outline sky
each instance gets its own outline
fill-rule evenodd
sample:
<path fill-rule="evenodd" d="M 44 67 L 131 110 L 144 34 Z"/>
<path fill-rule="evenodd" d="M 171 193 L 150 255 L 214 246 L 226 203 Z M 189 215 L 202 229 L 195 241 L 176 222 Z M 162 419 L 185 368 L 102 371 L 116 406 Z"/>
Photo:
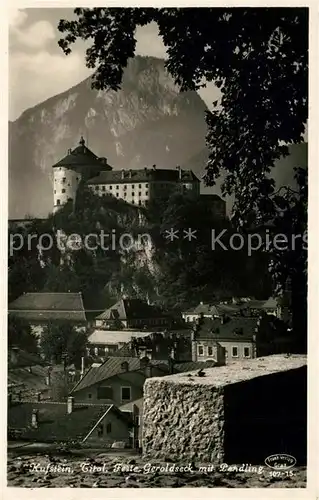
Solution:
<path fill-rule="evenodd" d="M 76 42 L 70 55 L 66 57 L 56 42 L 62 37 L 57 28 L 60 18 L 69 19 L 75 18 L 72 8 L 30 8 L 28 9 L 12 9 L 9 13 L 9 119 L 14 120 L 20 116 L 23 111 L 43 101 L 72 87 L 90 75 L 91 71 L 85 65 L 85 43 L 81 41 Z M 157 25 L 153 23 L 137 30 L 136 36 L 137 40 L 136 54 L 165 58 L 166 54 L 164 45 L 158 34 Z M 200 95 L 209 106 L 218 96 L 218 91 L 212 85 L 200 91 Z"/>

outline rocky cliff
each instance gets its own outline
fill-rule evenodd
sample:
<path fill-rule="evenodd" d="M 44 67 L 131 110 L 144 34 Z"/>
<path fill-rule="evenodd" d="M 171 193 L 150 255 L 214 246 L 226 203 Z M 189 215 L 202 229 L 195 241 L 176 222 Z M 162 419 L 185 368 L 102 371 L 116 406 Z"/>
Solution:
<path fill-rule="evenodd" d="M 76 146 L 82 133 L 85 137 L 90 148 L 99 156 L 105 156 L 114 168 L 139 168 L 156 164 L 160 167 L 173 168 L 178 164 L 183 164 L 205 148 L 205 135 L 206 131 L 205 116 L 206 105 L 195 92 L 181 93 L 165 70 L 163 60 L 149 57 L 135 57 L 129 64 L 125 72 L 121 91 L 99 91 L 91 89 L 91 78 L 87 79 L 62 94 L 55 96 L 23 113 L 16 121 L 9 124 L 9 218 L 19 218 L 29 214 L 36 216 L 46 216 L 52 207 L 51 167 L 58 160 L 64 156 L 69 148 Z"/>

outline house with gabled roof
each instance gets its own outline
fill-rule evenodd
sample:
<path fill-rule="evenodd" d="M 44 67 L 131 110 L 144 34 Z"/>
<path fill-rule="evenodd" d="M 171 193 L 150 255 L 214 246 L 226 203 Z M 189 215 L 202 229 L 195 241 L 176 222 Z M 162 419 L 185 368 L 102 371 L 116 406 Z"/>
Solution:
<path fill-rule="evenodd" d="M 197 306 L 188 310 L 183 312 L 182 315 L 183 319 L 188 323 L 191 323 L 201 317 L 213 319 L 218 318 L 225 314 L 232 315 L 237 315 L 240 311 L 240 307 L 236 304 L 226 304 L 220 303 L 212 304 L 200 302 Z"/>
<path fill-rule="evenodd" d="M 132 447 L 134 443 L 133 438 L 135 433 L 132 433 L 133 423 L 131 414 L 122 412 L 114 404 L 89 404 L 75 403 L 73 398 L 69 397 L 67 402 L 60 403 L 49 401 L 13 401 L 9 399 L 8 404 L 8 440 L 16 440 L 30 442 L 50 443 L 72 445 L 108 447 Z"/>
<path fill-rule="evenodd" d="M 91 366 L 81 379 L 70 392 L 77 402 L 86 402 L 110 404 L 114 404 L 120 406 L 127 403 L 131 403 L 143 397 L 143 386 L 146 379 L 151 376 L 161 376 L 169 373 L 168 363 L 160 360 L 149 360 L 148 358 L 128 357 L 110 357 L 100 365 L 96 366 Z"/>
<path fill-rule="evenodd" d="M 104 311 L 95 318 L 95 324 L 97 328 L 120 329 L 136 329 L 156 327 L 160 327 L 163 329 L 171 325 L 172 321 L 169 315 L 165 313 L 157 306 L 148 304 L 147 302 L 140 299 L 122 298 L 116 303 Z"/>
<path fill-rule="evenodd" d="M 259 316 L 223 316 L 215 319 L 207 318 L 200 318 L 193 324 L 192 333 L 192 360 L 202 361 L 216 358 L 216 349 L 224 348 L 225 352 L 225 356 L 227 363 L 236 361 L 247 358 L 255 358 L 259 356 L 288 352 L 292 345 L 292 339 L 286 324 L 272 314 L 268 314 L 261 310 Z"/>
<path fill-rule="evenodd" d="M 220 318 L 201 318 L 196 321 L 193 326 L 192 337 L 192 357 L 193 361 L 202 361 L 216 357 L 216 350 L 224 349 L 227 361 L 234 361 L 245 358 L 256 358 L 256 336 L 260 322 L 260 319 L 252 317 L 231 317 L 223 316 Z"/>
<path fill-rule="evenodd" d="M 232 303 L 225 303 L 221 302 L 212 304 L 201 302 L 195 307 L 183 312 L 182 317 L 186 322 L 190 323 L 202 317 L 206 318 L 215 319 L 222 317 L 223 315 L 232 316 L 254 316 L 256 317 L 263 313 L 274 315 L 280 318 L 281 316 L 280 300 L 273 297 L 271 297 L 266 300 L 257 300 L 253 299 L 243 300 L 238 299 Z"/>
<path fill-rule="evenodd" d="M 43 326 L 54 320 L 67 321 L 73 324 L 79 329 L 86 329 L 87 321 L 82 295 L 81 293 L 70 293 L 33 292 L 31 293 L 25 293 L 9 304 L 8 309 L 9 316 L 21 318 L 28 322 L 31 326 L 33 331 L 39 336 L 43 330 Z"/>

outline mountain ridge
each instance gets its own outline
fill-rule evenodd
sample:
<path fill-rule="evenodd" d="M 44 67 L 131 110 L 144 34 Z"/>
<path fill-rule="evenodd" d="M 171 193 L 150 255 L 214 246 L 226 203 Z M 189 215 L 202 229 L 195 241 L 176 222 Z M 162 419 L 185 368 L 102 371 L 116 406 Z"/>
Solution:
<path fill-rule="evenodd" d="M 91 88 L 92 75 L 68 89 L 24 111 L 16 120 L 9 122 L 9 218 L 22 218 L 26 216 L 45 217 L 52 209 L 53 203 L 52 180 L 52 165 L 66 155 L 68 149 L 76 146 L 82 134 L 87 141 L 88 147 L 98 156 L 105 157 L 114 169 L 141 168 L 155 164 L 160 168 L 175 168 L 177 164 L 186 169 L 192 169 L 200 179 L 204 174 L 207 156 L 205 111 L 208 107 L 196 92 L 181 92 L 165 69 L 165 60 L 149 56 L 137 56 L 129 62 L 124 72 L 122 86 L 119 91 L 99 91 Z M 291 146 L 292 156 L 281 160 L 280 172 L 274 172 L 274 177 L 292 182 L 292 166 L 304 166 L 307 162 L 307 144 Z M 215 193 L 220 194 L 221 177 L 213 189 Z M 212 188 L 203 187 L 202 192 L 212 192 Z M 295 159 L 294 150 L 299 151 Z"/>

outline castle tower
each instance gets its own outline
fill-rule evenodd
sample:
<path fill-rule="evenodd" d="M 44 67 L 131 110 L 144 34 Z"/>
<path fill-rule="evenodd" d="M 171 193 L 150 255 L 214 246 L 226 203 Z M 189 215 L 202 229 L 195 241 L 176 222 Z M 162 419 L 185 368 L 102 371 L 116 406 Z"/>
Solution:
<path fill-rule="evenodd" d="M 53 176 L 53 212 L 55 212 L 69 201 L 75 201 L 76 194 L 81 181 L 86 181 L 92 177 L 97 176 L 103 170 L 112 170 L 112 167 L 108 165 L 106 158 L 99 158 L 90 150 L 85 146 L 85 140 L 81 137 L 79 144 L 74 150 L 69 149 L 67 155 L 53 166 L 54 175 Z"/>

